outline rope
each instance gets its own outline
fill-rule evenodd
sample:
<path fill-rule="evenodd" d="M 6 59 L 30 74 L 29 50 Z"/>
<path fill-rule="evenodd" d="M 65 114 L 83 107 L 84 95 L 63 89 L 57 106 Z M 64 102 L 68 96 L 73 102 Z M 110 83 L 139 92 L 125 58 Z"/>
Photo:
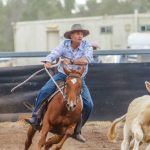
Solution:
<path fill-rule="evenodd" d="M 57 87 L 59 91 L 60 91 L 63 96 L 64 96 L 62 90 L 61 89 L 56 82 L 53 77 L 49 72 L 45 66 L 45 69 L 47 73 L 50 77 L 51 79 Z"/>
<path fill-rule="evenodd" d="M 39 70 L 34 73 L 28 78 L 24 81 L 19 84 L 10 90 L 12 91 L 10 92 L 14 92 L 16 89 L 24 84 L 36 75 L 42 71 L 46 69 L 44 68 L 43 68 Z M 64 60 L 60 58 L 59 59 L 58 63 L 51 66 L 51 68 L 57 67 L 61 62 L 62 61 Z"/>
<path fill-rule="evenodd" d="M 24 84 L 32 78 L 39 73 L 45 69 L 43 68 L 39 70 L 33 74 L 28 78 L 24 81 L 22 82 L 12 89 L 11 88 L 11 92 L 14 92 L 16 89 Z"/>

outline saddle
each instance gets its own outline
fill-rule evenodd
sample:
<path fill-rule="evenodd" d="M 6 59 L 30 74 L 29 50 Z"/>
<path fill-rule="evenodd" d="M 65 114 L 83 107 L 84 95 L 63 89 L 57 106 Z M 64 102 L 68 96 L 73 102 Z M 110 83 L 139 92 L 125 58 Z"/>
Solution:
<path fill-rule="evenodd" d="M 52 99 L 59 91 L 57 88 L 56 91 L 51 95 L 46 98 L 45 97 L 45 101 L 44 99 L 43 102 L 38 109 L 36 113 L 37 113 L 37 117 L 39 122 L 40 122 L 40 125 L 42 125 L 42 121 L 45 113 L 47 109 L 49 103 L 50 103 Z M 60 88 L 62 90 L 63 90 L 65 83 L 64 81 L 60 80 L 56 81 L 56 82 Z"/>

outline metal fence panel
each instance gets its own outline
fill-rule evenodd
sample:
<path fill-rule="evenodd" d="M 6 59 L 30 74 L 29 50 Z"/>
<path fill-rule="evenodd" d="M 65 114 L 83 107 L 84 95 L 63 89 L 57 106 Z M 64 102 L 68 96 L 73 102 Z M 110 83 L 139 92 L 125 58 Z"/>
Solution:
<path fill-rule="evenodd" d="M 94 103 L 94 109 L 90 118 L 92 120 L 111 120 L 125 113 L 127 109 L 128 103 L 135 98 L 149 93 L 146 90 L 144 83 L 145 79 L 150 81 L 150 63 L 137 63 L 129 64 L 89 64 L 89 72 L 86 78 L 87 83 L 91 93 Z M 39 90 L 49 78 L 45 72 L 43 72 L 38 75 L 12 93 L 9 91 L 15 86 L 29 77 L 33 73 L 43 67 L 39 65 L 37 66 L 31 66 L 3 68 L 0 71 L 0 114 L 10 113 L 14 113 L 29 112 L 29 111 L 23 104 L 23 102 L 28 102 L 33 104 L 37 94 Z"/>

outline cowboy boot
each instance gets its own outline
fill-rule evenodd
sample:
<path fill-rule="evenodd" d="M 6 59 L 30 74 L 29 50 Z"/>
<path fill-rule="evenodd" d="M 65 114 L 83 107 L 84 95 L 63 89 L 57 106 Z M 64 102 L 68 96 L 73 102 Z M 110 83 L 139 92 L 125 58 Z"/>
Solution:
<path fill-rule="evenodd" d="M 81 129 L 83 125 L 82 123 L 83 121 L 82 115 L 80 119 L 80 120 L 76 126 L 73 136 L 73 138 L 74 138 L 79 141 L 84 143 L 85 141 L 86 143 L 86 139 L 81 135 Z"/>
<path fill-rule="evenodd" d="M 74 134 L 73 137 L 74 138 L 79 141 L 85 143 L 86 141 L 86 140 L 81 133 L 77 133 L 79 134 Z"/>
<path fill-rule="evenodd" d="M 35 110 L 37 111 L 33 113 L 31 118 L 25 119 L 26 122 L 30 124 L 30 125 L 34 127 L 35 130 L 41 129 L 40 128 L 42 124 L 42 121 L 45 113 L 47 109 L 47 102 L 44 102 L 40 105 L 42 106 L 39 106 L 38 110 Z"/>
<path fill-rule="evenodd" d="M 43 116 L 43 112 L 41 111 L 44 111 L 43 108 L 40 108 L 40 109 L 33 113 L 31 118 L 30 118 L 24 120 L 31 125 L 35 130 L 38 130 L 39 129 L 41 125 L 41 121 Z"/>
<path fill-rule="evenodd" d="M 35 116 L 33 116 L 30 118 L 25 119 L 26 122 L 28 123 L 36 130 L 40 129 L 41 124 L 40 126 L 41 119 L 34 115 Z"/>

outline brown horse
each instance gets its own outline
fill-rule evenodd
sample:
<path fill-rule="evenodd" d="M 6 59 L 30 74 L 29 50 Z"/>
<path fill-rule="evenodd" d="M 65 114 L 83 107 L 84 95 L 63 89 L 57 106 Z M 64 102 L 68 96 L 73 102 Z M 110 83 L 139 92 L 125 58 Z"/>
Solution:
<path fill-rule="evenodd" d="M 81 77 L 84 71 L 84 67 L 80 67 L 82 68 L 76 70 L 64 68 L 64 71 L 68 77 L 67 78 L 65 84 L 64 91 L 63 89 L 64 95 L 64 96 L 59 92 L 53 97 L 51 101 L 48 105 L 48 107 L 43 119 L 43 122 L 41 130 L 41 137 L 38 143 L 37 149 L 40 150 L 44 146 L 45 146 L 45 150 L 48 150 L 51 146 L 53 150 L 57 150 L 61 149 L 63 145 L 67 138 L 73 135 L 75 127 L 80 120 L 81 115 L 83 107 L 83 104 L 81 96 L 82 81 Z M 36 131 L 31 125 L 28 130 L 27 137 L 25 144 L 25 150 L 28 150 L 32 142 L 32 139 Z M 50 138 L 46 141 L 46 139 L 48 132 L 51 132 L 57 134 Z"/>

